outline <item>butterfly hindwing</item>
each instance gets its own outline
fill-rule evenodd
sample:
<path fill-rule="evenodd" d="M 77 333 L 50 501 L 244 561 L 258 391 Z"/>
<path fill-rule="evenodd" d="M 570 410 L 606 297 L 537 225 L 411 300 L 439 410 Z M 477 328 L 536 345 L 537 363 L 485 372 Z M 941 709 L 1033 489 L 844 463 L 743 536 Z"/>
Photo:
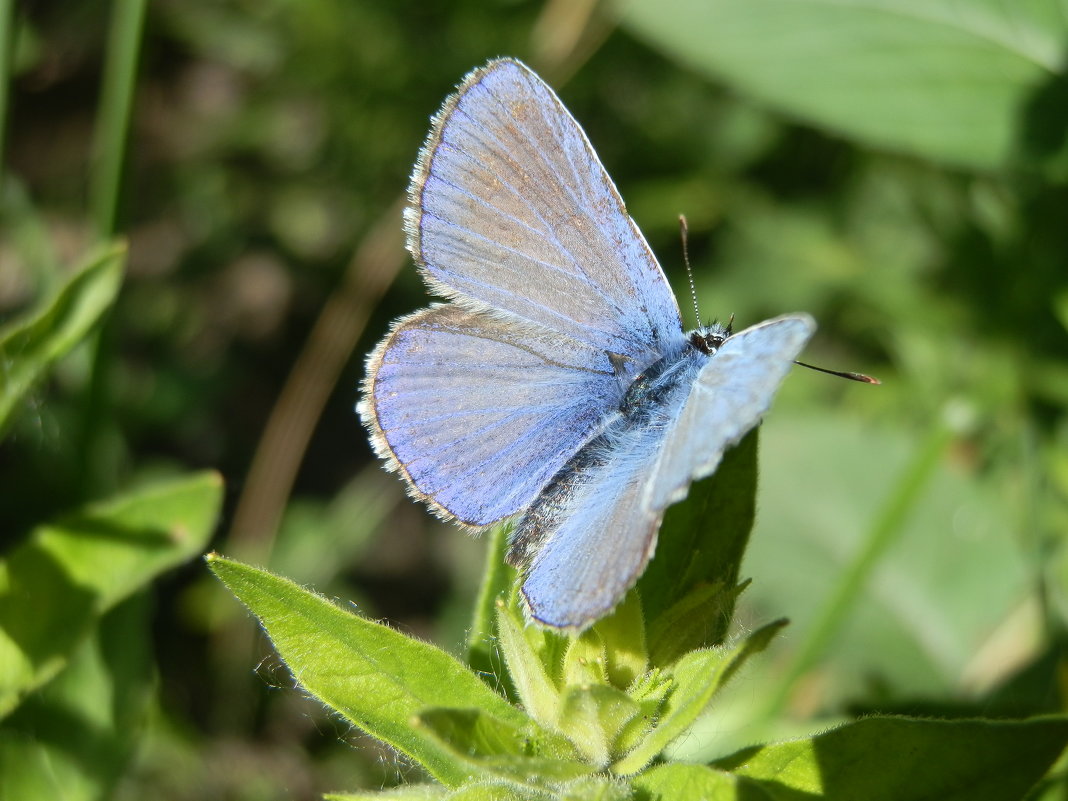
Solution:
<path fill-rule="evenodd" d="M 611 611 L 638 578 L 652 554 L 662 513 L 649 507 L 645 500 L 645 483 L 655 467 L 658 443 L 654 432 L 631 432 L 623 450 L 617 437 L 597 437 L 558 474 L 518 524 L 508 559 L 523 570 L 522 591 L 534 619 L 557 628 L 582 628 Z"/>
<path fill-rule="evenodd" d="M 414 493 L 438 512 L 471 526 L 482 527 L 526 508 L 549 479 L 586 440 L 606 409 L 617 403 L 623 389 L 606 356 L 584 345 L 502 317 L 470 312 L 450 303 L 431 307 L 400 320 L 389 335 L 370 356 L 360 412 L 378 452 L 406 477 Z"/>

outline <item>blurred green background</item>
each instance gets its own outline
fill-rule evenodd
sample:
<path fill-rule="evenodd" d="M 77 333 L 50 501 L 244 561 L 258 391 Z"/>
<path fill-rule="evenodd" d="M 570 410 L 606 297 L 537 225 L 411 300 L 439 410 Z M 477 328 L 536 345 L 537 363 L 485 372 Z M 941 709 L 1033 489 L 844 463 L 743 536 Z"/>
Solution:
<path fill-rule="evenodd" d="M 686 213 L 701 313 L 747 325 L 778 313 L 805 309 L 821 324 L 806 361 L 880 376 L 878 389 L 795 370 L 763 429 L 758 523 L 742 573 L 752 577 L 738 625 L 790 616 L 789 631 L 682 745 L 680 755 L 704 760 L 750 742 L 815 729 L 866 711 L 1015 717 L 1064 710 L 1064 623 L 1068 608 L 1068 21 L 1063 3 L 768 0 L 374 2 L 370 0 L 180 0 L 0 3 L 3 132 L 0 234 L 0 380 L 16 403 L 0 446 L 0 532 L 7 557 L 0 582 L 0 622 L 10 634 L 48 605 L 62 637 L 19 689 L 0 727 L 0 798 L 309 799 L 326 790 L 387 786 L 413 778 L 413 768 L 305 700 L 249 619 L 192 555 L 208 548 L 261 564 L 458 653 L 481 568 L 482 543 L 430 518 L 375 461 L 353 410 L 364 357 L 395 316 L 427 304 L 425 289 L 402 249 L 399 202 L 431 115 L 467 70 L 497 55 L 517 55 L 553 83 L 594 144 L 690 314 L 676 215 Z M 80 543 L 80 521 L 122 517 L 93 503 L 119 496 L 194 537 L 165 564 L 114 572 L 81 600 L 57 590 L 31 556 L 58 536 Z M 129 243 L 121 288 L 58 360 L 41 356 L 12 327 L 48 303 L 101 243 L 115 235 Z M 151 493 L 189 481 L 191 499 L 158 504 Z M 40 367 L 24 393 L 14 368 L 26 361 Z M 219 485 L 203 469 L 218 470 L 225 484 L 217 526 L 211 527 Z M 73 627 L 69 609 L 89 610 Z M 1055 781 L 1045 797 L 1067 797 Z"/>

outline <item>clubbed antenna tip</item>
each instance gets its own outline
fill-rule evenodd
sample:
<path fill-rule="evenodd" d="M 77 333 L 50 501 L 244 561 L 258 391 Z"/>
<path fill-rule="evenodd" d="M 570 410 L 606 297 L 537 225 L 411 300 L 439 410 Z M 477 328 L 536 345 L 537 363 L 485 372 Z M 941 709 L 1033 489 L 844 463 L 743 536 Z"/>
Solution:
<path fill-rule="evenodd" d="M 795 364 L 810 369 L 839 377 L 846 379 L 874 385 L 878 385 L 882 382 L 874 377 L 859 373 L 833 370 L 816 366 L 795 360 Z"/>

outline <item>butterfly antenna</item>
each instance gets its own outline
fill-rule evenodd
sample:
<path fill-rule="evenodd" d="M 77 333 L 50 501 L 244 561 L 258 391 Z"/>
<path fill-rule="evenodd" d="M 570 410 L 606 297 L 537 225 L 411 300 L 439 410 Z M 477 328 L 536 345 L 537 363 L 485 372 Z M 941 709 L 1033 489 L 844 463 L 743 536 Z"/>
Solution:
<path fill-rule="evenodd" d="M 688 256 L 688 224 L 685 215 L 680 214 L 679 217 L 681 240 L 684 260 L 696 317 L 696 326 L 701 327 L 701 319 L 698 306 L 692 268 Z"/>
<path fill-rule="evenodd" d="M 702 325 L 697 299 L 693 273 L 688 254 L 688 224 L 685 215 L 680 214 L 679 219 L 683 256 L 698 326 Z M 795 360 L 794 364 L 816 371 L 846 379 L 874 385 L 882 384 L 880 380 L 874 377 L 859 373 L 833 370 L 816 366 Z M 730 335 L 734 319 L 734 314 L 732 314 L 726 326 L 727 335 Z"/>
<path fill-rule="evenodd" d="M 816 366 L 795 360 L 795 364 L 820 372 L 846 379 L 869 384 L 877 385 L 882 384 L 880 380 L 874 377 L 859 373 L 840 371 L 833 370 Z"/>

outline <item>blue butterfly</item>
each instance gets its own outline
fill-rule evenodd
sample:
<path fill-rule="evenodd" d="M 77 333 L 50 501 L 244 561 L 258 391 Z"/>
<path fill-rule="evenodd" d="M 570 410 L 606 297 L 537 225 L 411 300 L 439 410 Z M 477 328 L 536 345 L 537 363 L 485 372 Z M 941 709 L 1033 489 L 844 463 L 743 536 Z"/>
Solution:
<path fill-rule="evenodd" d="M 816 329 L 806 313 L 777 317 L 737 333 L 719 324 L 684 332 L 678 306 L 661 268 L 583 132 L 550 87 L 520 61 L 501 58 L 471 72 L 438 112 L 413 172 L 405 218 L 406 242 L 430 290 L 448 300 L 399 319 L 369 357 L 359 411 L 378 455 L 405 478 L 410 493 L 442 517 L 477 530 L 519 514 L 506 559 L 521 570 L 523 595 L 534 619 L 553 627 L 582 629 L 612 610 L 636 581 L 653 554 L 664 509 L 685 496 L 692 481 L 713 473 L 726 450 L 759 422 L 794 360 Z"/>

